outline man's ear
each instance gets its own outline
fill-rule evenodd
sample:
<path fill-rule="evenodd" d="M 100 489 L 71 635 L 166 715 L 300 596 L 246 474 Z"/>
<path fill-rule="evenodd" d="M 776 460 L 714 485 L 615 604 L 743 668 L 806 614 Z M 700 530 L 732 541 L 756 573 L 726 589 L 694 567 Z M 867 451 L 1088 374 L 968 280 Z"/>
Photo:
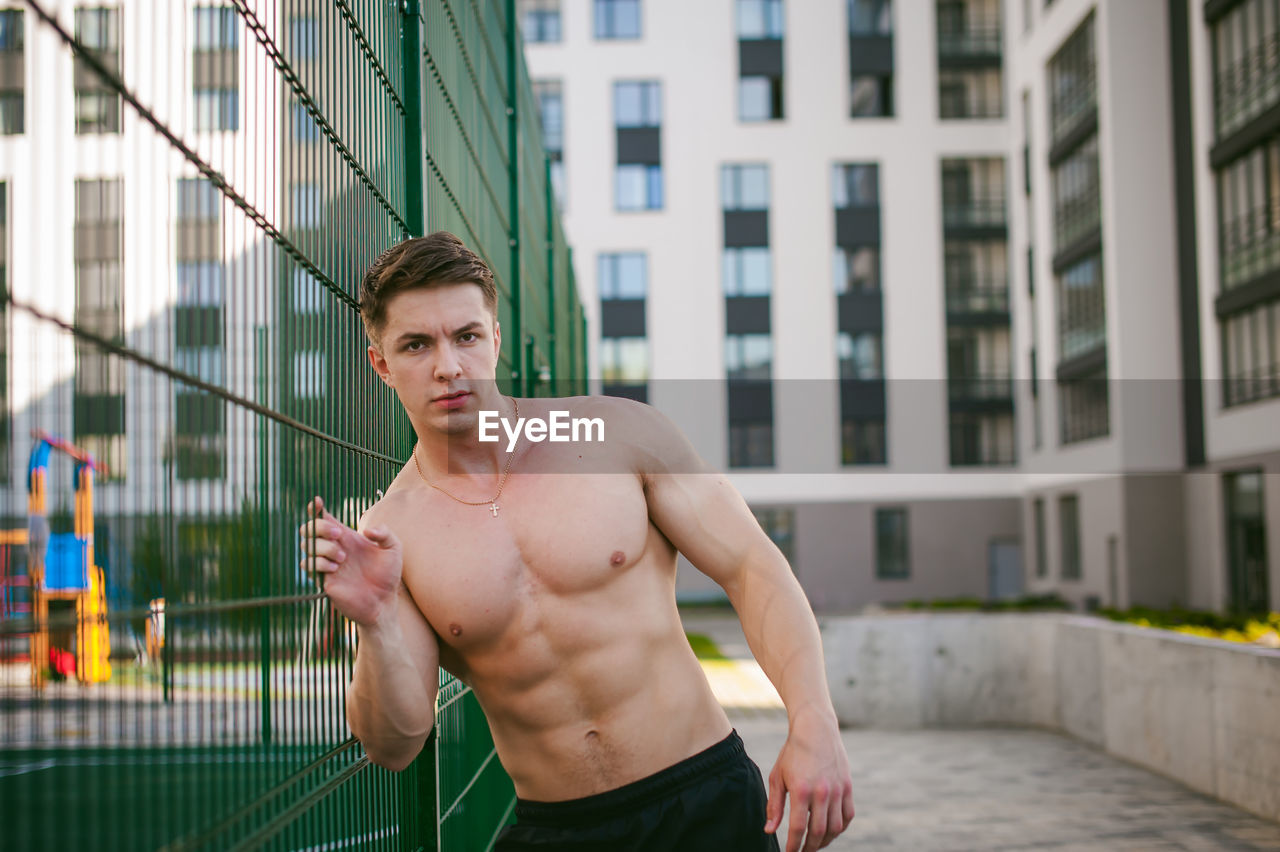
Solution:
<path fill-rule="evenodd" d="M 494 326 L 494 352 L 495 360 L 500 357 L 501 343 L 501 329 L 500 324 L 495 317 Z"/>
<path fill-rule="evenodd" d="M 367 348 L 368 357 L 371 365 L 382 381 L 390 387 L 395 387 L 394 382 L 390 374 L 389 367 L 385 358 L 377 346 L 370 344 Z"/>

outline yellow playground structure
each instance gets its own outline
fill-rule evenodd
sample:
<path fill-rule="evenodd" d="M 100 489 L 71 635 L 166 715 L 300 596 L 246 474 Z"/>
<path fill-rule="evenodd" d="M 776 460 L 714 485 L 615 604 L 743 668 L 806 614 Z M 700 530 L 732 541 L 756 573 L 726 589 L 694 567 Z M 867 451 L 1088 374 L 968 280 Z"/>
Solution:
<path fill-rule="evenodd" d="M 37 432 L 28 467 L 28 529 L 0 531 L 0 608 L 6 618 L 29 618 L 31 625 L 29 641 L 32 686 L 43 687 L 50 672 L 75 676 L 81 683 L 97 683 L 110 679 L 109 642 L 104 571 L 94 561 L 93 500 L 95 471 L 102 468 L 88 452 L 48 433 Z M 73 533 L 50 534 L 47 516 L 47 483 L 50 454 L 56 449 L 74 459 L 75 504 Z M 22 572 L 13 551 L 26 546 L 26 572 Z"/>

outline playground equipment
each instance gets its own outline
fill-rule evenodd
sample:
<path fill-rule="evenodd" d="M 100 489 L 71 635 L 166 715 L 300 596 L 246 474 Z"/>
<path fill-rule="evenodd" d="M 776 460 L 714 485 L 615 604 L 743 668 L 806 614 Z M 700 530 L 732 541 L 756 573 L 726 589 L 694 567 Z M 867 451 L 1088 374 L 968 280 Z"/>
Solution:
<path fill-rule="evenodd" d="M 4 586 L 4 604 L 12 616 L 29 615 L 33 623 L 30 638 L 31 677 L 34 688 L 44 687 L 47 668 L 62 674 L 73 674 L 83 683 L 104 682 L 111 677 L 104 571 L 94 562 L 93 525 L 93 487 L 95 470 L 102 469 L 90 453 L 57 437 L 37 431 L 28 467 L 28 530 L 0 531 L 0 545 L 7 547 L 5 565 L 14 566 L 12 548 L 25 544 L 27 552 L 25 577 L 8 570 Z M 75 461 L 73 478 L 75 486 L 74 524 L 72 533 L 50 534 L 47 516 L 47 484 L 49 457 L 54 449 L 65 453 Z M 18 601 L 17 586 L 27 586 L 29 602 Z"/>

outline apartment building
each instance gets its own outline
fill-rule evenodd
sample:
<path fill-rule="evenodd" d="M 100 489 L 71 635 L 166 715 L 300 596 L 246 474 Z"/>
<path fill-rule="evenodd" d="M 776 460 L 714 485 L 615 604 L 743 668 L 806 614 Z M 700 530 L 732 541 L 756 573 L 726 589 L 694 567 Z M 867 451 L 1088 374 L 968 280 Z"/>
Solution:
<path fill-rule="evenodd" d="M 672 415 L 711 464 L 727 470 L 821 611 L 912 599 L 1056 592 L 1082 607 L 1179 604 L 1216 609 L 1280 607 L 1280 386 L 1278 115 L 1276 0 L 929 0 L 712 0 L 528 0 L 519 6 L 528 62 L 554 135 L 561 202 L 593 331 L 592 358 L 602 390 L 644 399 Z M 715 587 L 683 565 L 678 592 L 686 598 L 716 595 Z"/>
<path fill-rule="evenodd" d="M 287 472 L 335 464 L 313 446 L 304 459 L 305 429 L 328 429 L 325 412 L 335 394 L 360 407 L 374 382 L 364 366 L 362 328 L 349 309 L 339 308 L 318 274 L 349 282 L 369 261 L 369 251 L 403 234 L 373 198 L 396 171 L 380 167 L 391 151 L 371 155 L 379 125 L 343 99 L 324 49 L 346 25 L 336 10 L 296 2 L 248 14 L 279 55 L 271 56 L 240 11 L 226 2 L 58 2 L 41 3 L 63 33 L 25 4 L 0 3 L 0 280 L 21 310 L 1 301 L 0 515 L 6 528 L 25 527 L 27 458 L 34 429 L 57 434 L 90 451 L 101 464 L 96 479 L 97 554 L 110 571 L 113 594 L 146 593 L 128 587 L 137 571 L 138 538 L 151 524 L 175 539 L 176 575 L 214 575 L 186 562 L 213 530 L 253 502 L 266 506 L 290 498 Z M 55 458 L 49 504 L 55 518 L 70 511 L 72 488 L 70 463 Z M 255 418 L 235 399 L 269 407 L 293 424 L 288 430 Z M 129 106 L 101 72 L 123 79 L 138 104 Z M 374 164 L 361 184 L 344 156 Z M 202 166 L 221 176 L 238 201 L 213 184 Z M 293 85 L 280 85 L 277 65 L 288 62 Z M 67 38 L 86 47 L 85 58 L 73 56 Z M 205 384 L 181 381 L 148 361 Z"/>

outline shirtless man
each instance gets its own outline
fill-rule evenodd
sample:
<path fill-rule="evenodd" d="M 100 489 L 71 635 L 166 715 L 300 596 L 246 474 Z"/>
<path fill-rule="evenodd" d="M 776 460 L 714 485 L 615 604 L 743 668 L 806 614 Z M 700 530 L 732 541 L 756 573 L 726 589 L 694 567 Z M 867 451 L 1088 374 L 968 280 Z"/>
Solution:
<path fill-rule="evenodd" d="M 358 625 L 359 651 L 346 702 L 349 725 L 374 763 L 400 771 L 418 755 L 433 725 L 438 665 L 472 687 L 487 717 L 500 759 L 517 791 L 517 823 L 503 831 L 497 850 L 558 849 L 729 852 L 776 849 L 785 800 L 790 795 L 787 852 L 821 849 L 844 830 L 854 815 L 849 767 L 829 695 L 816 621 L 790 568 L 726 478 L 707 469 L 672 423 L 651 407 L 615 398 L 511 399 L 500 395 L 494 382 L 501 343 L 492 273 L 457 238 L 443 232 L 401 243 L 385 252 L 366 273 L 361 294 L 371 365 L 402 402 L 418 438 L 412 458 L 353 531 L 313 499 L 302 531 L 305 567 L 318 573 L 334 606 Z M 749 645 L 788 708 L 789 734 L 769 777 L 768 792 L 713 694 L 683 633 L 674 595 L 677 550 L 724 588 L 742 623 Z M 547 419 L 552 408 L 605 421 L 604 442 L 540 443 L 480 442 L 479 411 Z"/>

